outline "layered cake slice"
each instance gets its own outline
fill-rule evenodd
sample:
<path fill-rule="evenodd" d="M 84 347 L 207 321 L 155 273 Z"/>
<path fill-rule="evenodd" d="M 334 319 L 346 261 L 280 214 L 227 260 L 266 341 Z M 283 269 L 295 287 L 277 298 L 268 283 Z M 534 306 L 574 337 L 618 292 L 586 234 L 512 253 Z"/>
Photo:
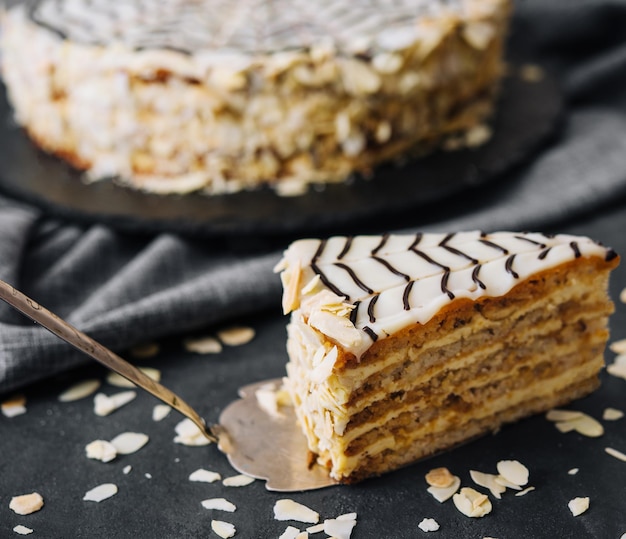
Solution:
<path fill-rule="evenodd" d="M 394 469 L 487 432 L 507 423 L 566 403 L 596 390 L 608 333 L 607 320 L 614 307 L 607 293 L 609 273 L 620 261 L 615 252 L 585 237 L 502 232 L 490 234 L 466 232 L 454 234 L 427 234 L 340 237 L 294 241 L 278 266 L 284 286 L 283 308 L 291 314 L 288 333 L 287 385 L 311 452 L 339 481 L 352 482 Z"/>

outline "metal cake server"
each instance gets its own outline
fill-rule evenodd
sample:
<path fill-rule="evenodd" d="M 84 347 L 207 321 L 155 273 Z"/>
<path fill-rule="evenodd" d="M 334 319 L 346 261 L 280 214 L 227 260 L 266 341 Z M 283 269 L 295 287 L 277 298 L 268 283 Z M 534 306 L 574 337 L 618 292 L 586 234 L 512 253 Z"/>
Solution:
<path fill-rule="evenodd" d="M 0 298 L 25 315 L 63 340 L 172 407 L 191 420 L 211 442 L 216 443 L 237 471 L 265 481 L 267 490 L 286 492 L 312 490 L 337 484 L 321 466 L 308 464 L 309 454 L 305 438 L 297 426 L 292 407 L 284 407 L 280 416 L 272 416 L 260 408 L 255 393 L 257 389 L 273 383 L 276 388 L 282 383 L 279 379 L 260 382 L 243 387 L 239 390 L 241 399 L 233 402 L 222 411 L 218 424 L 209 426 L 201 416 L 186 402 L 166 387 L 150 378 L 139 369 L 7 283 L 0 279 Z"/>

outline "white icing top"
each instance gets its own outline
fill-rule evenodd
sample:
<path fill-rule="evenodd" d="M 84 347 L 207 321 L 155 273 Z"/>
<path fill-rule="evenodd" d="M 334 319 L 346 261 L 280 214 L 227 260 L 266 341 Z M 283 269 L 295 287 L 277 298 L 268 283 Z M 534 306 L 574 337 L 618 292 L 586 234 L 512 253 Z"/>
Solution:
<path fill-rule="evenodd" d="M 410 46 L 418 39 L 416 21 L 419 17 L 440 15 L 445 12 L 462 14 L 470 8 L 474 12 L 483 8 L 472 6 L 477 0 L 364 0 L 353 2 L 346 0 L 129 0 L 120 1 L 104 0 L 36 0 L 30 11 L 30 19 L 59 35 L 80 43 L 105 45 L 116 43 L 139 49 L 169 48 L 189 53 L 201 50 L 229 49 L 242 52 L 262 53 L 293 49 L 308 48 L 325 40 L 338 50 L 350 53 L 363 52 L 371 48 L 393 50 Z"/>
<path fill-rule="evenodd" d="M 614 251 L 585 237 L 566 235 L 549 236 L 538 233 L 501 232 L 490 234 L 473 231 L 453 234 L 431 234 L 333 237 L 326 240 L 311 239 L 295 241 L 285 253 L 282 261 L 278 266 L 285 289 L 283 304 L 285 312 L 295 311 L 307 319 L 309 324 L 359 357 L 377 339 L 387 337 L 413 323 L 426 323 L 444 306 L 456 298 L 496 297 L 506 294 L 518 283 L 536 273 L 580 257 L 599 257 L 609 261 L 617 256 Z"/>

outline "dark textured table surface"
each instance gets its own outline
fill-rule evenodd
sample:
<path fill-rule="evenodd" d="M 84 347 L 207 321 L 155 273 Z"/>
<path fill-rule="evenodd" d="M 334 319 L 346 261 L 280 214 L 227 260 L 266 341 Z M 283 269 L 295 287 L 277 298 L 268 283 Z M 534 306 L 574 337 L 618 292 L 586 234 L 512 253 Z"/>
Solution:
<path fill-rule="evenodd" d="M 344 513 L 357 512 L 357 524 L 351 538 L 413 538 L 427 535 L 417 527 L 423 518 L 435 518 L 441 529 L 429 536 L 443 538 L 618 538 L 626 532 L 626 464 L 605 453 L 606 446 L 626 452 L 626 418 L 604 423 L 605 433 L 601 438 L 586 438 L 575 432 L 562 434 L 542 416 L 529 418 L 455 450 L 355 486 L 338 486 L 307 493 L 280 494 L 266 491 L 261 480 L 240 488 L 189 481 L 189 474 L 202 467 L 227 477 L 236 474 L 215 447 L 189 447 L 173 443 L 175 425 L 183 418 L 174 412 L 159 423 L 150 418 L 156 399 L 140 391 L 135 400 L 107 417 L 95 416 L 92 397 L 69 403 L 59 402 L 58 395 L 71 384 L 90 377 L 105 378 L 105 370 L 95 364 L 24 389 L 27 413 L 12 418 L 0 417 L 0 537 L 18 536 L 11 530 L 20 524 L 33 529 L 33 537 L 59 538 L 76 537 L 217 537 L 211 530 L 211 519 L 224 520 L 235 524 L 238 538 L 278 538 L 289 524 L 304 529 L 305 524 L 275 521 L 272 508 L 278 499 L 289 497 L 319 512 L 321 519 L 332 518 Z M 182 336 L 161 343 L 159 355 L 143 360 L 139 364 L 161 369 L 163 382 L 190 402 L 210 421 L 217 421 L 221 409 L 236 397 L 240 385 L 283 375 L 285 362 L 285 319 L 277 310 L 249 319 L 231 321 L 256 328 L 254 340 L 239 347 L 225 347 L 220 354 L 200 355 L 186 352 Z M 446 466 L 461 478 L 462 485 L 476 487 L 469 477 L 470 468 L 494 474 L 498 460 L 517 459 L 528 467 L 533 491 L 519 498 L 510 490 L 493 503 L 493 511 L 481 519 L 471 519 L 458 512 L 450 499 L 441 505 L 426 492 L 425 473 L 435 466 Z M 563 227 L 559 231 L 586 234 L 626 254 L 626 204 L 617 204 L 613 208 Z M 124 431 L 142 432 L 150 436 L 150 442 L 137 452 L 105 463 L 85 458 L 85 445 L 96 439 L 109 440 Z M 600 419 L 607 406 L 626 411 L 626 381 L 603 372 L 601 389 L 570 406 Z M 617 309 L 611 320 L 611 341 L 626 337 L 626 306 L 618 300 L 621 290 L 626 287 L 626 266 L 622 265 L 613 274 L 611 290 Z M 22 517 L 8 509 L 11 497 L 36 491 L 42 495 L 46 505 L 38 512 Z M 118 494 L 99 503 L 83 501 L 84 493 L 101 483 L 116 483 Z M 223 497 L 237 505 L 234 514 L 202 508 L 201 500 Z M 566 504 L 574 497 L 590 497 L 590 510 L 574 518 Z M 100 391 L 111 394 L 122 390 L 103 383 Z M 209 327 L 201 335 L 212 335 L 221 328 Z M 614 354 L 607 350 L 607 363 L 613 362 Z M 580 469 L 574 476 L 567 473 L 573 468 Z M 327 537 L 322 533 L 310 537 Z"/>

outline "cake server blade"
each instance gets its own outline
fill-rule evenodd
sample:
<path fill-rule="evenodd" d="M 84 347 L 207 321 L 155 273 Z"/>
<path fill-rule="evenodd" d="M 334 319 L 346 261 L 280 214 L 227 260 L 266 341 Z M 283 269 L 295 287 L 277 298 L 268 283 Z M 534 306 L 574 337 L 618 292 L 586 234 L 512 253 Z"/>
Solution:
<path fill-rule="evenodd" d="M 307 460 L 308 451 L 304 437 L 298 429 L 292 407 L 286 407 L 275 417 L 261 409 L 256 398 L 256 390 L 263 386 L 280 384 L 280 380 L 273 380 L 245 386 L 239 390 L 241 398 L 227 406 L 221 414 L 219 424 L 208 426 L 204 419 L 186 402 L 166 387 L 150 378 L 139 369 L 7 283 L 0 279 L 0 298 L 4 301 L 66 342 L 172 407 L 191 420 L 210 441 L 217 444 L 235 469 L 253 477 L 266 480 L 266 489 L 285 492 L 312 490 L 336 484 L 324 469 L 317 465 L 309 466 Z"/>

